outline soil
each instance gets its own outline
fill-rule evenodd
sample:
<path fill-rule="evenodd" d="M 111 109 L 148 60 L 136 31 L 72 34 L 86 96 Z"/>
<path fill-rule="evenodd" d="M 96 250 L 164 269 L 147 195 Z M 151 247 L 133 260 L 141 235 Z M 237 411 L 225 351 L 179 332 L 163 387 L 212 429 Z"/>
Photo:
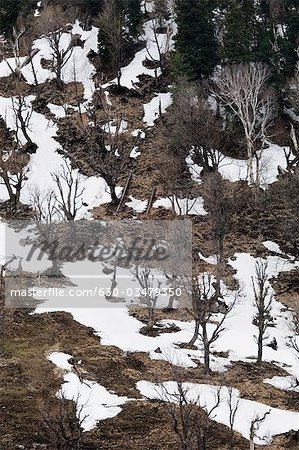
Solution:
<path fill-rule="evenodd" d="M 62 383 L 62 374 L 46 357 L 53 351 L 65 352 L 81 360 L 80 370 L 85 379 L 93 380 L 119 395 L 131 398 L 116 417 L 100 422 L 96 428 L 83 436 L 82 450 L 104 450 L 108 449 L 127 450 L 179 450 L 178 438 L 173 431 L 167 407 L 160 402 L 143 399 L 135 386 L 138 381 L 162 382 L 175 379 L 174 367 L 169 362 L 150 359 L 148 354 L 140 352 L 124 352 L 113 346 L 104 346 L 92 330 L 74 321 L 71 315 L 61 312 L 33 315 L 28 311 L 1 309 L 0 314 L 1 335 L 0 360 L 1 426 L 0 450 L 33 449 L 57 450 L 45 438 L 45 424 L 43 417 L 45 399 L 58 404 L 55 395 Z M 119 213 L 110 205 L 104 205 L 91 211 L 95 219 L 115 219 L 134 218 L 138 215 L 124 204 L 130 195 L 141 200 L 147 200 L 155 186 L 155 198 L 169 195 L 169 187 L 161 164 L 165 143 L 165 118 L 158 119 L 156 126 L 146 132 L 146 138 L 137 141 L 129 134 L 132 130 L 143 127 L 143 104 L 150 101 L 156 91 L 163 92 L 172 81 L 167 72 L 159 81 L 158 87 L 152 78 L 145 76 L 140 78 L 138 94 L 114 87 L 109 89 L 113 109 L 128 122 L 127 143 L 128 147 L 138 146 L 141 153 L 137 160 L 130 160 L 120 175 L 119 184 L 123 185 L 130 169 L 134 172 L 127 196 Z M 238 252 L 247 252 L 255 256 L 265 256 L 269 252 L 261 243 L 266 240 L 276 241 L 285 252 L 292 250 L 283 233 L 284 224 L 292 217 L 286 205 L 279 200 L 275 186 L 255 196 L 245 183 L 237 183 L 238 200 L 230 231 L 224 241 L 224 256 L 226 263 L 222 274 L 228 287 L 235 287 L 234 273 L 227 260 Z M 206 375 L 203 367 L 199 362 L 196 368 L 181 369 L 182 381 L 231 386 L 240 390 L 240 397 L 264 403 L 270 406 L 294 411 L 299 408 L 299 394 L 277 389 L 262 380 L 276 376 L 285 376 L 286 372 L 272 363 L 254 364 L 254 354 L 252 362 L 237 362 L 230 364 L 225 372 Z M 53 119 L 46 105 L 50 102 L 59 105 L 67 104 L 76 106 L 83 96 L 83 85 L 72 83 L 59 89 L 53 80 L 37 87 L 31 87 L 22 82 L 17 85 L 24 95 L 35 94 L 34 109 Z M 83 152 L 76 126 L 89 118 L 75 113 L 66 118 L 57 120 L 59 130 L 57 140 L 62 143 L 74 167 L 79 167 L 83 174 L 94 175 L 95 169 Z M 274 280 L 277 299 L 289 308 L 293 308 L 298 299 L 299 269 L 287 273 L 282 273 Z M 199 252 L 209 255 L 213 253 L 213 244 L 207 225 L 207 218 L 194 216 L 193 220 L 193 244 L 195 254 Z M 208 450 L 228 450 L 228 428 L 209 420 Z M 157 310 L 156 316 L 157 326 L 163 320 L 191 321 L 193 316 L 189 310 L 165 310 Z M 294 432 L 283 436 L 277 436 L 267 450 L 299 449 L 298 437 Z M 28 219 L 32 214 L 29 207 L 21 206 L 16 214 L 8 202 L 0 204 L 1 218 Z M 138 214 L 139 219 L 172 219 L 175 215 L 169 210 L 159 208 L 151 210 L 149 214 Z M 275 124 L 276 142 L 287 146 L 289 131 L 283 119 Z M 13 76 L 0 80 L 0 96 L 12 96 L 17 86 Z M 182 178 L 181 195 L 186 196 L 194 188 L 186 168 Z M 146 309 L 131 308 L 130 314 L 146 324 Z M 248 441 L 236 433 L 235 450 L 249 449 Z M 12 136 L 0 120 L 0 133 L 11 145 Z M 156 326 L 153 336 L 180 329 Z M 198 259 L 196 269 L 214 271 L 213 267 Z M 227 150 L 242 152 L 242 146 L 233 146 L 230 140 Z M 103 110 L 98 110 L 98 118 L 103 118 Z M 223 357 L 227 354 L 227 349 L 223 349 Z"/>

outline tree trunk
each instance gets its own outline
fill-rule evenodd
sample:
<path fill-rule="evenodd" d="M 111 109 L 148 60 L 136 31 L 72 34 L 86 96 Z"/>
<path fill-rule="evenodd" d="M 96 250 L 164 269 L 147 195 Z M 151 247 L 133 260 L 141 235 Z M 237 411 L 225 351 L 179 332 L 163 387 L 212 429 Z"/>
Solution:
<path fill-rule="evenodd" d="M 249 138 L 246 139 L 247 143 L 247 163 L 248 171 L 249 183 L 250 185 L 254 185 L 255 181 L 254 182 L 253 167 L 253 147 L 251 142 Z"/>
<path fill-rule="evenodd" d="M 204 360 L 205 374 L 209 374 L 210 372 L 210 351 L 209 346 L 205 346 L 204 351 Z"/>
<path fill-rule="evenodd" d="M 173 308 L 175 297 L 176 296 L 170 296 L 168 305 L 167 305 L 166 309 L 172 310 Z"/>
<path fill-rule="evenodd" d="M 58 86 L 62 86 L 62 71 L 63 61 L 61 60 L 61 56 L 59 51 L 57 52 L 56 53 L 56 69 L 55 71 L 58 84 Z"/>
<path fill-rule="evenodd" d="M 195 328 L 193 336 L 188 345 L 188 346 L 193 347 L 195 343 L 198 338 L 199 332 L 200 323 L 198 319 L 195 319 Z"/>
<path fill-rule="evenodd" d="M 203 433 L 202 431 L 201 440 L 201 450 L 206 450 L 207 446 L 207 429 L 204 429 Z"/>
<path fill-rule="evenodd" d="M 55 256 L 51 261 L 52 265 L 52 275 L 53 277 L 57 277 L 59 274 L 58 262 Z"/>
<path fill-rule="evenodd" d="M 122 75 L 121 68 L 118 68 L 117 73 L 117 83 L 118 87 L 121 87 L 121 77 Z"/>
<path fill-rule="evenodd" d="M 218 252 L 216 266 L 216 282 L 214 288 L 215 286 L 215 300 L 218 301 L 218 300 L 221 296 L 221 278 L 223 255 L 223 239 L 219 239 L 217 247 L 218 247 Z"/>
<path fill-rule="evenodd" d="M 27 129 L 27 127 L 24 119 L 22 115 L 22 106 L 20 102 L 19 104 L 17 114 L 17 115 L 20 125 L 22 132 L 27 142 L 30 146 L 33 145 L 33 142 L 28 134 Z"/>
<path fill-rule="evenodd" d="M 112 204 L 116 206 L 117 204 L 118 206 L 119 200 L 119 199 L 116 194 L 115 185 L 110 184 L 109 186 L 111 195 L 112 203 Z"/>
<path fill-rule="evenodd" d="M 262 363 L 263 344 L 263 335 L 261 330 L 259 330 L 258 343 L 258 354 L 256 363 L 259 365 Z"/>
<path fill-rule="evenodd" d="M 230 449 L 233 450 L 234 450 L 235 447 L 234 443 L 235 439 L 234 430 L 232 427 L 230 430 Z"/>
<path fill-rule="evenodd" d="M 30 62 L 33 74 L 35 85 L 38 86 L 38 81 L 36 72 L 33 61 L 33 58 L 31 58 Z"/>
<path fill-rule="evenodd" d="M 148 308 L 148 317 L 147 330 L 150 331 L 153 329 L 154 325 L 154 308 L 150 308 L 152 307 Z"/>
<path fill-rule="evenodd" d="M 205 374 L 209 374 L 210 372 L 210 345 L 208 341 L 207 330 L 207 325 L 205 322 L 201 324 L 202 328 L 202 332 L 204 351 L 204 362 Z"/>
<path fill-rule="evenodd" d="M 19 181 L 16 186 L 16 191 L 14 199 L 15 207 L 16 210 L 20 202 L 20 198 L 22 187 L 22 179 L 20 180 Z"/>
<path fill-rule="evenodd" d="M 1 176 L 5 185 L 6 189 L 7 189 L 10 200 L 13 203 L 15 199 L 15 195 L 13 191 L 12 187 L 9 181 L 8 176 L 6 173 L 3 173 Z"/>

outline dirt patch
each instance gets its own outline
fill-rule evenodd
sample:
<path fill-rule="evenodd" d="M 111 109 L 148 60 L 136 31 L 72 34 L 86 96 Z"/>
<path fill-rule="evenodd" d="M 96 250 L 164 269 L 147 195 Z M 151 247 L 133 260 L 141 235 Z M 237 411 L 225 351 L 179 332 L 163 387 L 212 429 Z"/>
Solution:
<path fill-rule="evenodd" d="M 16 94 L 24 96 L 27 96 L 33 93 L 33 87 L 27 84 L 23 78 L 20 79 L 13 74 L 8 77 L 5 77 L 1 78 L 0 76 L 0 95 L 3 97 L 9 98 L 16 95 Z"/>
<path fill-rule="evenodd" d="M 149 330 L 146 326 L 141 328 L 139 331 L 140 334 L 152 337 L 156 337 L 161 335 L 162 334 L 172 333 L 181 331 L 180 330 L 180 328 L 174 324 L 166 326 L 162 324 L 156 323 L 153 329 Z"/>
<path fill-rule="evenodd" d="M 4 425 L 0 441 L 1 445 L 8 450 L 15 449 L 17 444 L 31 449 L 34 442 L 44 444 L 41 430 L 43 426 L 40 413 L 40 405 L 47 399 L 52 398 L 59 388 L 62 374 L 46 359 L 46 355 L 55 350 L 71 354 L 82 361 L 81 367 L 84 378 L 95 381 L 120 395 L 135 399 L 140 399 L 140 394 L 136 387 L 136 381 L 143 380 L 158 382 L 174 379 L 173 366 L 166 361 L 151 360 L 146 353 L 125 353 L 116 347 L 102 346 L 98 337 L 94 335 L 93 330 L 76 323 L 68 313 L 51 313 L 39 315 L 30 315 L 25 311 L 6 310 L 3 317 L 1 345 L 2 349 L 0 382 L 2 403 L 4 413 Z M 135 400 L 125 405 L 121 414 L 113 419 L 99 423 L 98 428 L 84 435 L 84 448 L 98 448 L 100 441 L 103 448 L 136 449 L 145 441 L 143 449 L 174 449 L 176 440 L 169 427 L 169 422 L 159 404 Z M 208 377 L 204 373 L 200 365 L 195 369 L 182 369 L 182 376 L 184 381 L 223 385 L 229 385 L 239 389 L 242 397 L 266 403 L 271 406 L 292 409 L 295 404 L 292 394 L 278 390 L 262 382 L 264 378 L 276 375 L 284 375 L 284 371 L 270 364 L 264 364 L 258 369 L 253 364 L 235 363 L 223 374 L 215 373 Z M 212 434 L 221 440 L 212 448 L 220 448 L 225 441 L 227 430 L 222 427 L 222 431 Z M 238 448 L 243 449 L 243 440 Z"/>
<path fill-rule="evenodd" d="M 17 211 L 10 201 L 0 202 L 0 215 L 3 221 L 12 220 L 27 220 L 32 219 L 33 216 L 31 207 L 22 204 L 18 205 Z"/>
<path fill-rule="evenodd" d="M 293 309 L 298 306 L 299 286 L 299 269 L 297 268 L 289 272 L 281 273 L 271 282 L 275 290 L 276 294 L 276 298 L 282 303 L 288 307 Z"/>
<path fill-rule="evenodd" d="M 163 309 L 157 308 L 155 311 L 155 318 L 157 322 L 163 320 L 171 320 L 188 321 L 193 320 L 192 312 L 186 309 Z M 147 311 L 145 308 L 131 307 L 129 309 L 129 314 L 133 317 L 137 318 L 140 322 L 147 323 Z"/>
<path fill-rule="evenodd" d="M 44 83 L 34 87 L 35 91 L 37 95 L 35 101 L 31 104 L 36 112 L 47 115 L 49 111 L 47 107 L 48 103 L 52 103 L 59 106 L 63 106 L 68 105 L 72 106 L 77 107 L 79 103 L 84 101 L 84 89 L 82 83 L 74 82 L 66 84 L 60 84 L 55 80 L 49 80 Z"/>
<path fill-rule="evenodd" d="M 100 441 L 101 449 L 134 450 L 140 449 L 145 450 L 179 450 L 180 446 L 177 437 L 172 428 L 169 414 L 166 406 L 157 401 L 127 403 L 124 407 L 122 412 L 116 417 L 103 422 L 100 426 Z M 207 436 L 207 448 L 212 449 L 225 449 L 228 437 L 228 429 L 222 425 L 210 421 Z M 236 447 L 240 450 L 248 448 L 248 443 L 240 435 L 236 435 Z M 135 425 L 134 432 L 128 427 L 128 417 Z"/>

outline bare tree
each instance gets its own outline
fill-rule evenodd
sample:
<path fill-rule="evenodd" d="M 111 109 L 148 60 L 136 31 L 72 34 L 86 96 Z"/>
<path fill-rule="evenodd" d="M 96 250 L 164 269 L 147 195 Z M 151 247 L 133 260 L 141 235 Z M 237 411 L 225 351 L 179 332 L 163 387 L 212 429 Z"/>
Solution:
<path fill-rule="evenodd" d="M 124 115 L 123 106 L 114 107 L 107 102 L 104 92 L 100 90 L 95 93 L 92 104 L 87 109 L 87 113 L 83 116 L 74 115 L 68 119 L 67 125 L 69 129 L 67 139 L 64 143 L 64 149 L 66 154 L 71 155 L 75 165 L 79 168 L 81 173 L 92 176 L 98 175 L 104 179 L 109 189 L 113 205 L 117 206 L 120 200 L 118 196 L 117 189 L 118 184 L 123 176 L 128 177 L 128 167 L 133 164 L 130 156 L 131 152 L 137 143 L 137 138 L 126 132 L 126 124 L 124 120 Z"/>
<path fill-rule="evenodd" d="M 257 415 L 252 419 L 251 423 L 249 436 L 250 440 L 250 450 L 255 450 L 254 438 L 256 437 L 256 434 L 259 429 L 260 425 L 263 423 L 266 418 L 269 413 L 270 415 L 270 410 L 269 410 L 261 416 Z"/>
<path fill-rule="evenodd" d="M 159 141 L 156 142 L 156 146 L 158 153 L 161 157 L 159 161 L 159 172 L 167 193 L 166 195 L 170 202 L 173 215 L 181 216 L 188 216 L 191 210 L 195 211 L 195 205 L 198 201 L 200 194 L 200 187 L 193 184 L 192 180 L 186 181 L 184 176 L 186 172 L 186 162 L 184 157 L 181 153 L 170 148 L 165 138 L 167 132 L 167 128 L 166 126 L 161 129 L 161 137 L 159 134 Z"/>
<path fill-rule="evenodd" d="M 30 204 L 32 205 L 34 218 L 38 223 L 45 223 L 50 225 L 57 221 L 58 219 L 62 218 L 60 210 L 59 210 L 55 193 L 53 190 L 43 192 L 38 186 L 32 186 L 30 194 Z"/>
<path fill-rule="evenodd" d="M 27 174 L 29 170 L 27 167 L 28 159 L 27 155 L 21 154 L 14 150 L 13 149 L 3 160 L 3 156 L 0 160 L 0 177 L 7 190 L 11 204 L 16 211 L 20 203 L 20 197 L 22 189 L 27 179 Z"/>
<path fill-rule="evenodd" d="M 162 391 L 160 397 L 163 402 L 165 402 L 168 412 L 172 420 L 172 427 L 178 438 L 180 445 L 180 450 L 189 450 L 194 448 L 194 441 L 196 441 L 199 433 L 199 428 L 202 421 L 201 414 L 202 413 L 199 406 L 199 399 L 190 400 L 187 396 L 188 394 L 188 388 L 185 387 L 182 381 L 177 381 L 177 393 L 174 394 L 169 392 L 166 383 L 162 384 Z"/>
<path fill-rule="evenodd" d="M 65 164 L 61 165 L 61 171 L 54 173 L 52 173 L 52 177 L 55 183 L 58 190 L 58 194 L 56 198 L 57 203 L 59 207 L 68 221 L 76 220 L 75 219 L 83 205 L 82 196 L 84 189 L 80 187 L 80 176 L 78 171 L 76 172 L 72 169 L 71 164 L 68 160 L 65 160 Z"/>
<path fill-rule="evenodd" d="M 229 423 L 230 431 L 229 436 L 230 446 L 231 450 L 235 449 L 235 436 L 234 427 L 236 415 L 238 411 L 240 401 L 239 400 L 239 399 L 236 400 L 233 394 L 233 388 L 229 387 L 227 387 L 228 393 L 228 397 L 227 402 L 229 410 Z"/>
<path fill-rule="evenodd" d="M 174 274 L 170 275 L 168 275 L 166 271 L 164 271 L 164 275 L 167 281 L 168 286 L 169 285 L 172 292 L 169 296 L 169 301 L 167 307 L 164 309 L 169 311 L 174 309 L 174 304 L 177 299 L 178 299 L 177 292 L 181 292 L 181 282 L 180 277 Z"/>
<path fill-rule="evenodd" d="M 220 284 L 221 270 L 224 259 L 224 246 L 225 238 L 230 230 L 232 217 L 236 206 L 235 201 L 235 197 L 234 186 L 226 182 L 218 172 L 211 174 L 204 180 L 203 191 L 203 197 L 209 213 L 207 220 L 208 220 L 209 233 L 211 237 L 212 241 L 213 250 L 216 255 L 216 278 L 219 288 Z"/>
<path fill-rule="evenodd" d="M 178 438 L 180 446 L 180 450 L 207 450 L 210 422 L 213 418 L 213 413 L 218 407 L 221 401 L 221 387 L 217 388 L 214 405 L 210 408 L 203 404 L 199 395 L 195 396 L 192 392 L 192 387 L 182 381 L 181 373 L 176 371 L 176 390 L 169 389 L 167 383 L 161 383 L 158 392 L 158 398 L 165 403 L 168 413 L 172 420 L 172 427 Z"/>
<path fill-rule="evenodd" d="M 130 160 L 129 156 L 132 150 L 136 145 L 137 141 L 131 142 L 124 132 L 123 127 L 124 122 L 123 117 L 123 112 L 112 108 L 107 102 L 103 92 L 101 90 L 94 99 L 94 103 L 87 113 L 94 126 L 84 126 L 84 136 L 87 146 L 86 150 L 94 169 L 106 182 L 109 188 L 113 205 L 119 205 L 119 199 L 116 192 L 116 187 L 118 182 Z"/>
<path fill-rule="evenodd" d="M 147 45 L 147 53 L 148 57 L 155 65 L 155 79 L 157 85 L 158 83 L 158 68 L 160 68 L 161 72 L 164 73 L 166 66 L 166 62 L 171 50 L 171 46 L 173 35 L 173 24 L 165 23 L 165 26 L 163 28 L 163 22 L 160 17 L 152 20 L 151 24 L 151 28 L 153 36 L 153 41 L 158 54 L 158 58 L 157 60 Z"/>
<path fill-rule="evenodd" d="M 200 438 L 198 448 L 202 450 L 206 450 L 208 448 L 207 443 L 208 434 L 210 425 L 210 421 L 214 419 L 214 413 L 220 404 L 221 400 L 222 386 L 218 386 L 214 395 L 214 402 L 213 407 L 209 408 L 205 405 L 201 405 L 202 408 L 206 414 L 207 418 L 204 422 L 200 436 Z"/>
<path fill-rule="evenodd" d="M 34 26 L 29 26 L 28 20 L 19 17 L 19 18 L 16 24 L 13 28 L 9 38 L 0 42 L 0 54 L 6 62 L 11 72 L 19 81 L 23 79 L 22 73 L 22 69 L 30 63 L 36 86 L 38 83 L 37 77 L 33 61 L 33 57 L 41 50 L 37 49 L 32 49 L 32 44 L 34 37 Z M 6 54 L 10 55 L 13 53 L 14 65 L 11 64 L 10 59 L 6 57 Z M 28 55 L 22 62 L 22 55 Z"/>
<path fill-rule="evenodd" d="M 289 339 L 288 345 L 295 350 L 299 357 L 299 338 L 298 340 L 299 332 L 299 302 L 297 301 L 293 311 L 293 320 L 290 326 L 290 330 L 292 334 Z"/>
<path fill-rule="evenodd" d="M 189 153 L 192 148 L 192 154 L 193 162 L 202 167 L 202 176 L 217 170 L 220 161 L 221 155 L 219 151 L 221 148 L 221 123 L 215 116 L 210 105 L 204 97 L 203 92 L 196 84 L 188 82 L 183 79 L 179 83 L 174 95 L 174 103 L 169 116 L 169 121 L 173 128 L 173 132 L 171 138 L 170 143 L 173 148 L 183 148 Z"/>
<path fill-rule="evenodd" d="M 87 121 L 79 120 L 74 120 L 70 121 L 71 131 L 69 134 L 69 139 L 65 143 L 64 148 L 67 154 L 72 154 L 74 161 L 84 174 L 93 175 L 97 174 L 105 180 L 109 189 L 113 205 L 118 205 L 119 201 L 116 189 L 118 183 L 129 160 L 130 149 L 125 139 L 122 138 L 120 121 L 117 122 L 116 132 L 114 135 L 114 130 L 104 131 L 103 128 L 105 121 L 100 122 L 93 110 L 89 110 L 88 116 L 93 125 L 91 126 Z M 84 156 L 84 160 L 88 164 L 82 164 L 82 153 Z M 85 170 L 88 166 L 88 171 Z"/>
<path fill-rule="evenodd" d="M 56 193 L 52 190 L 42 192 L 39 187 L 36 186 L 31 189 L 30 198 L 30 202 L 32 206 L 36 229 L 38 233 L 35 241 L 32 242 L 33 245 L 37 245 L 43 251 L 48 254 L 48 258 L 51 262 L 51 268 L 48 274 L 53 277 L 57 277 L 61 275 L 60 266 L 60 262 L 57 256 L 57 252 L 55 250 L 57 242 L 62 242 L 65 240 L 65 236 L 67 229 L 61 234 L 61 228 L 57 227 L 58 223 L 65 219 L 64 214 L 59 206 Z"/>
<path fill-rule="evenodd" d="M 267 132 L 273 116 L 275 101 L 274 95 L 267 87 L 267 83 L 270 74 L 264 65 L 257 63 L 250 63 L 248 64 L 239 64 L 224 67 L 216 81 L 216 89 L 212 90 L 214 95 L 219 99 L 221 103 L 232 111 L 234 115 L 238 118 L 242 126 L 244 132 L 247 150 L 248 178 L 251 185 L 259 185 L 260 180 L 259 170 L 254 176 L 254 167 L 253 163 L 255 157 L 257 166 L 259 162 L 259 155 L 256 148 L 262 149 L 265 143 L 267 136 Z"/>
<path fill-rule="evenodd" d="M 233 215 L 237 208 L 235 192 L 235 187 L 230 183 L 225 181 L 219 173 L 215 172 L 206 177 L 204 181 L 202 193 L 207 208 L 209 213 L 207 219 L 208 230 L 212 240 L 213 251 L 216 255 L 216 280 L 218 292 L 220 292 L 220 280 L 222 276 L 224 260 L 224 247 L 225 239 L 230 230 Z"/>
<path fill-rule="evenodd" d="M 146 330 L 148 333 L 152 331 L 154 327 L 155 323 L 155 312 L 157 305 L 161 283 L 158 279 L 155 284 L 155 277 L 150 268 L 146 266 L 145 267 L 141 267 L 137 265 L 134 271 L 134 274 L 141 288 L 141 300 L 146 306 L 148 314 L 148 320 Z"/>
<path fill-rule="evenodd" d="M 237 300 L 237 293 L 234 300 L 227 306 L 223 301 L 222 306 L 221 317 L 217 322 L 213 321 L 213 330 L 208 333 L 208 326 L 214 314 L 218 312 L 219 306 L 219 294 L 214 288 L 211 275 L 204 274 L 202 277 L 193 277 L 191 284 L 192 294 L 193 312 L 195 323 L 195 328 L 193 336 L 188 345 L 192 347 L 199 338 L 202 343 L 204 352 L 204 367 L 206 375 L 210 373 L 210 357 L 212 344 L 217 341 L 225 329 L 224 323 L 228 315 L 232 310 Z"/>
<path fill-rule="evenodd" d="M 40 51 L 40 49 L 36 48 L 32 48 L 32 46 L 33 42 L 36 37 L 36 34 L 39 34 L 38 32 L 36 33 L 35 26 L 30 26 L 26 25 L 26 32 L 22 37 L 21 44 L 20 42 L 21 46 L 22 53 L 23 53 L 29 56 L 27 56 L 22 64 L 21 68 L 25 67 L 30 64 L 31 69 L 34 81 L 34 83 L 37 87 L 38 83 L 38 77 L 36 69 L 34 63 L 34 58 Z"/>
<path fill-rule="evenodd" d="M 53 190 L 43 191 L 37 186 L 32 186 L 29 199 L 32 206 L 33 216 L 38 234 L 35 242 L 31 242 L 35 245 L 38 244 L 49 254 L 48 258 L 51 262 L 51 275 L 55 277 L 60 274 L 59 266 L 59 262 L 55 253 L 52 248 L 52 244 L 58 241 L 61 242 L 61 234 L 59 237 L 59 229 L 55 225 L 64 219 L 64 215 L 59 206 L 57 200 L 57 195 Z"/>
<path fill-rule="evenodd" d="M 20 29 L 13 27 L 11 38 L 7 41 L 5 43 L 6 47 L 8 43 L 8 45 L 14 56 L 14 61 L 15 63 L 13 68 L 8 59 L 5 59 L 6 62 L 10 69 L 12 74 L 14 74 L 17 78 L 21 78 L 21 69 L 22 65 L 21 60 L 20 42 L 26 31 L 26 29 L 23 25 Z"/>
<path fill-rule="evenodd" d="M 266 263 L 260 261 L 256 263 L 255 272 L 255 277 L 252 277 L 252 282 L 254 297 L 254 303 L 257 310 L 256 314 L 254 318 L 254 323 L 258 328 L 258 335 L 257 339 L 258 349 L 257 364 L 261 364 L 262 361 L 264 340 L 268 337 L 266 332 L 269 327 L 273 322 L 273 319 L 271 315 L 272 301 L 272 296 L 270 292 L 270 287 L 268 279 L 267 268 L 267 263 Z"/>
<path fill-rule="evenodd" d="M 117 261 L 118 260 L 114 259 L 113 264 L 113 269 L 111 272 L 112 276 L 111 279 L 111 283 L 110 288 L 108 292 L 105 296 L 105 298 L 109 301 L 113 300 L 112 301 L 116 299 L 115 293 L 115 289 L 117 286 Z M 110 269 L 109 272 L 110 274 Z"/>
<path fill-rule="evenodd" d="M 48 443 L 50 445 L 57 449 L 66 450 L 79 450 L 81 449 L 83 434 L 82 424 L 86 420 L 87 415 L 83 413 L 84 405 L 79 405 L 79 399 L 69 400 L 61 393 L 59 400 L 54 404 L 50 402 L 44 402 L 41 412 L 42 419 L 41 426 L 41 433 Z"/>
<path fill-rule="evenodd" d="M 68 9 L 66 12 L 61 6 L 48 4 L 42 11 L 41 15 L 38 18 L 38 27 L 40 31 L 45 37 L 47 40 L 52 53 L 52 69 L 57 77 L 58 82 L 62 82 L 62 73 L 63 69 L 69 61 L 72 56 L 74 48 L 76 44 L 77 37 L 72 34 L 70 25 L 68 25 L 73 17 L 72 10 Z M 63 39 L 65 35 L 68 37 L 68 43 L 66 46 Z"/>
<path fill-rule="evenodd" d="M 28 155 L 23 152 L 24 149 L 18 140 L 16 132 L 13 132 L 8 129 L 4 121 L 1 118 L 0 123 L 1 132 L 0 133 L 0 145 L 1 149 L 0 156 L 0 183 L 6 187 L 10 202 L 14 210 L 17 210 L 19 205 L 21 192 L 27 179 L 27 175 L 29 171 L 28 165 L 29 159 Z M 15 119 L 17 123 L 17 118 L 15 118 Z"/>
<path fill-rule="evenodd" d="M 17 256 L 13 254 L 5 263 L 1 265 L 0 270 L 0 295 L 3 295 L 5 286 L 5 272 L 7 268 L 11 263 L 17 259 Z"/>
<path fill-rule="evenodd" d="M 181 199 L 174 194 L 167 196 L 170 200 L 173 213 L 180 217 L 184 216 L 188 216 L 193 211 L 200 213 L 199 211 L 195 211 L 195 206 L 198 200 L 198 196 L 194 198 L 194 193 L 190 192 L 189 192 L 185 198 Z"/>
<path fill-rule="evenodd" d="M 33 111 L 31 105 L 28 105 L 28 102 L 24 96 L 19 91 L 16 96 L 12 100 L 12 108 L 14 113 L 15 119 L 15 123 L 16 129 L 15 134 L 18 145 L 22 148 L 22 152 L 33 153 L 37 150 L 37 146 L 32 140 L 29 133 Z M 26 142 L 25 146 L 23 146 L 19 135 L 20 129 Z"/>
<path fill-rule="evenodd" d="M 120 136 L 120 130 L 118 125 L 116 133 L 117 137 L 110 135 L 106 138 L 108 142 L 112 142 L 112 145 L 108 144 L 97 148 L 93 148 L 92 151 L 97 150 L 99 151 L 98 155 L 98 159 L 96 160 L 95 169 L 99 174 L 106 182 L 110 190 L 111 197 L 113 205 L 119 205 L 119 199 L 116 192 L 117 184 L 126 165 L 128 160 L 128 153 L 123 146 L 123 142 L 117 138 Z M 116 147 L 116 142 L 119 141 L 120 147 Z"/>

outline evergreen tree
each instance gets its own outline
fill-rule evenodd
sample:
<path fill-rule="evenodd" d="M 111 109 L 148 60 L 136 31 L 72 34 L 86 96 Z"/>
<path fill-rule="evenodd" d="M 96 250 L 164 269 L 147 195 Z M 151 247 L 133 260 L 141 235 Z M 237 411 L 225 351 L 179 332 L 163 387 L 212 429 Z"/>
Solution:
<path fill-rule="evenodd" d="M 254 57 L 256 42 L 256 17 L 255 4 L 254 0 L 228 0 L 224 27 L 224 31 L 222 51 L 222 57 L 225 62 L 234 63 L 239 63 L 252 61 L 256 58 Z"/>
<path fill-rule="evenodd" d="M 299 43 L 298 31 L 299 29 L 299 2 L 290 0 L 260 0 L 260 6 L 259 15 L 263 20 L 258 23 L 258 43 L 256 51 L 256 59 L 266 63 L 271 67 L 275 80 L 276 85 L 280 89 L 283 87 L 286 77 L 294 75 L 298 58 L 297 51 Z"/>
<path fill-rule="evenodd" d="M 84 6 L 91 15 L 97 15 L 101 9 L 102 9 L 104 4 L 104 0 L 83 0 L 83 4 Z M 73 1 L 72 3 L 74 3 Z"/>
<path fill-rule="evenodd" d="M 135 40 L 138 39 L 138 38 L 140 34 L 142 21 L 143 17 L 141 9 L 141 0 L 127 0 L 127 4 L 125 6 L 124 4 L 126 11 L 126 20 L 128 28 L 129 35 L 131 39 Z"/>
<path fill-rule="evenodd" d="M 214 4 L 213 0 L 177 0 L 177 19 L 178 31 L 176 39 L 176 47 L 177 53 L 175 57 L 176 62 L 181 66 L 180 71 L 186 74 L 192 79 L 199 79 L 204 76 L 210 75 L 213 71 L 218 62 L 218 47 L 215 35 L 215 31 L 213 21 L 213 12 Z"/>
<path fill-rule="evenodd" d="M 272 80 L 280 92 L 283 85 L 283 72 L 285 63 L 282 51 L 284 43 L 284 37 L 281 33 L 281 25 L 284 18 L 284 9 L 283 0 L 275 0 L 274 2 L 270 2 L 267 0 L 261 0 L 257 9 L 257 13 L 260 20 L 258 21 L 256 26 L 258 38 L 254 56 L 254 60 L 266 63 L 271 69 L 273 80 Z"/>
<path fill-rule="evenodd" d="M 122 57 L 122 52 L 124 44 L 124 26 L 125 18 L 124 11 L 122 7 L 122 0 L 111 0 L 106 6 L 104 10 L 99 17 L 98 24 L 99 29 L 98 36 L 98 52 L 101 59 L 104 64 L 114 71 L 119 71 Z"/>
<path fill-rule="evenodd" d="M 17 19 L 18 15 L 24 11 L 29 8 L 31 2 L 28 0 L 0 0 L 0 33 L 9 32 L 15 24 Z"/>
<path fill-rule="evenodd" d="M 164 26 L 163 25 L 163 21 L 165 20 L 169 20 L 171 16 L 170 11 L 169 4 L 167 0 L 154 0 L 154 12 L 155 18 L 157 18 L 159 22 L 160 27 Z"/>
<path fill-rule="evenodd" d="M 285 44 L 283 50 L 285 61 L 285 74 L 289 76 L 293 76 L 298 64 L 298 59 L 299 37 L 299 0 L 286 0 L 287 6 L 286 26 L 285 37 Z"/>
<path fill-rule="evenodd" d="M 117 75 L 119 86 L 121 75 L 121 67 L 125 54 L 129 52 L 131 45 L 135 43 L 138 37 L 140 32 L 142 16 L 141 13 L 141 0 L 110 0 L 99 17 L 98 24 L 99 28 L 98 37 L 98 51 L 102 61 L 105 65 Z"/>

